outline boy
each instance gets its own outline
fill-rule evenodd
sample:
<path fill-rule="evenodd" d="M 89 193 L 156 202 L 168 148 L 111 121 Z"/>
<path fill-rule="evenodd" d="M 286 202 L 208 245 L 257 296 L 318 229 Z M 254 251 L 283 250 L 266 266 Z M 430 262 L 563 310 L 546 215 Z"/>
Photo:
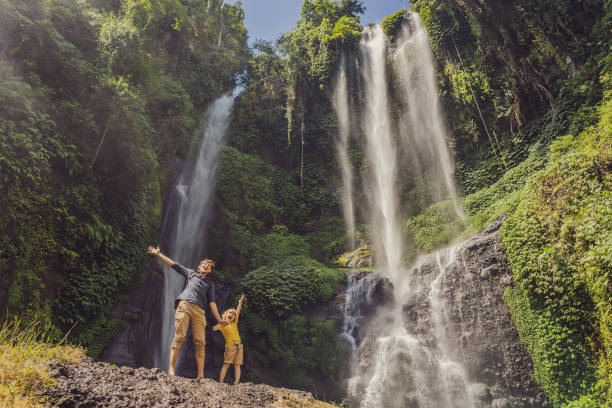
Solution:
<path fill-rule="evenodd" d="M 228 309 L 223 314 L 223 321 L 224 321 L 230 324 L 223 326 L 222 324 L 218 324 L 213 327 L 213 330 L 220 330 L 222 333 L 226 341 L 226 345 L 224 355 L 224 364 L 221 370 L 219 382 L 223 383 L 227 371 L 230 365 L 234 363 L 234 370 L 235 378 L 234 385 L 238 384 L 240 379 L 241 371 L 240 367 L 243 363 L 243 346 L 240 339 L 237 325 L 239 316 L 244 298 L 244 293 L 240 298 L 237 309 Z"/>
<path fill-rule="evenodd" d="M 219 323 L 217 326 L 227 326 L 227 322 L 223 321 L 219 315 L 216 303 L 213 284 L 208 278 L 215 263 L 209 259 L 202 260 L 195 271 L 184 267 L 161 253 L 159 247 L 155 248 L 149 245 L 147 252 L 158 257 L 186 279 L 187 283 L 185 288 L 175 301 L 175 333 L 171 348 L 170 361 L 168 373 L 175 376 L 175 366 L 180 349 L 185 339 L 188 328 L 191 320 L 192 332 L 196 350 L 196 358 L 198 373 L 198 379 L 204 379 L 205 339 L 205 332 L 206 322 L 204 308 L 207 302 L 213 314 Z"/>

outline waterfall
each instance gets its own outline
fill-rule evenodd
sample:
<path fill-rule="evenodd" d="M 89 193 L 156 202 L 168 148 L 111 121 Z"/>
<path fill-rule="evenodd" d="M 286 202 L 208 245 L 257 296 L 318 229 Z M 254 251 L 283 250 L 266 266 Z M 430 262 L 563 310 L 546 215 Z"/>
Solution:
<path fill-rule="evenodd" d="M 423 200 L 431 204 L 448 198 L 452 201 L 456 215 L 463 217 L 453 182 L 453 164 L 446 142 L 446 135 L 439 106 L 432 58 L 427 35 L 416 13 L 407 15 L 394 50 L 390 47 L 380 26 L 365 27 L 361 44 L 361 69 L 363 89 L 360 117 L 367 165 L 362 175 L 367 202 L 370 239 L 373 246 L 377 273 L 374 278 L 350 275 L 345 296 L 345 318 L 343 334 L 354 351 L 352 375 L 348 383 L 350 405 L 364 408 L 403 407 L 436 408 L 480 408 L 473 391 L 474 387 L 450 337 L 448 312 L 442 283 L 449 268 L 456 268 L 455 250 L 438 254 L 435 277 L 428 281 L 414 279 L 420 267 L 407 268 L 402 264 L 404 247 L 399 195 L 400 167 L 411 169 L 411 176 L 427 186 L 429 196 Z M 372 284 L 381 278 L 394 286 L 395 302 L 382 306 L 368 316 L 361 310 L 365 298 L 368 305 Z M 341 98 L 346 94 L 344 68 L 342 64 L 334 92 L 334 104 L 342 133 L 347 112 Z M 406 311 L 410 309 L 403 301 L 417 296 L 425 299 L 426 311 L 407 319 Z M 400 100 L 394 116 L 388 85 L 390 77 L 400 86 L 396 91 Z M 347 225 L 347 229 L 354 230 L 354 225 Z"/>
<path fill-rule="evenodd" d="M 362 116 L 363 131 L 366 141 L 366 154 L 371 171 L 366 180 L 366 193 L 368 200 L 371 237 L 377 262 L 377 268 L 394 282 L 401 278 L 401 263 L 403 247 L 401 229 L 401 219 L 398 213 L 396 149 L 392 134 L 387 87 L 386 58 L 386 45 L 385 36 L 380 26 L 365 28 L 361 48 L 363 64 L 364 102 L 365 107 Z"/>
<path fill-rule="evenodd" d="M 223 145 L 234 101 L 232 96 L 221 96 L 206 111 L 202 127 L 197 131 L 201 136 L 201 142 L 197 158 L 192 168 L 188 166 L 182 170 L 170 199 L 169 207 L 173 211 L 167 211 L 162 226 L 162 235 L 170 236 L 168 254 L 173 260 L 191 268 L 201 259 L 204 246 L 205 231 L 215 184 L 215 177 L 218 164 L 218 156 Z M 167 370 L 169 362 L 169 353 L 174 331 L 174 301 L 184 287 L 184 278 L 168 267 L 164 265 L 164 296 L 162 334 L 160 350 L 154 361 L 155 366 Z"/>
<path fill-rule="evenodd" d="M 355 215 L 353 199 L 353 168 L 348 154 L 350 130 L 350 106 L 347 87 L 346 65 L 344 56 L 342 56 L 340 66 L 333 90 L 333 105 L 338 117 L 338 137 L 336 141 L 336 149 L 341 166 L 343 191 L 342 198 L 342 208 L 351 250 L 355 249 Z"/>
<path fill-rule="evenodd" d="M 401 119 L 401 139 L 406 148 L 412 152 L 417 152 L 411 158 L 417 162 L 417 168 L 421 169 L 425 167 L 433 169 L 435 182 L 430 184 L 434 188 L 433 202 L 451 198 L 456 215 L 464 217 L 462 209 L 459 204 L 453 176 L 454 172 L 454 165 L 447 144 L 447 139 L 444 123 L 440 109 L 432 54 L 427 33 L 417 13 L 409 13 L 405 24 L 403 24 L 397 41 L 398 46 L 394 56 L 400 84 L 402 99 L 405 104 L 404 113 Z"/>

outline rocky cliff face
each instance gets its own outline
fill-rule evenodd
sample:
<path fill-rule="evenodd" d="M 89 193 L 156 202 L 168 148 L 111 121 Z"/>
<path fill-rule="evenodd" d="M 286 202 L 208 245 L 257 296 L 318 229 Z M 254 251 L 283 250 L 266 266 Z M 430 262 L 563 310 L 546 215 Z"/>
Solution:
<path fill-rule="evenodd" d="M 359 332 L 369 332 L 356 350 L 356 359 L 352 381 L 354 404 L 374 393 L 389 394 L 389 389 L 398 391 L 390 399 L 380 398 L 385 407 L 397 406 L 418 408 L 427 407 L 473 407 L 484 408 L 539 407 L 549 406 L 545 396 L 531 379 L 533 370 L 531 358 L 521 344 L 511 316 L 503 298 L 504 289 L 513 284 L 512 273 L 499 240 L 498 231 L 505 218 L 501 217 L 480 233 L 455 246 L 426 256 L 405 273 L 406 280 L 395 284 L 396 310 L 400 311 L 400 320 L 406 330 L 394 339 L 392 334 L 382 339 L 377 337 L 392 320 L 385 315 L 385 307 L 379 307 L 379 312 Z M 401 380 L 381 379 L 380 363 L 375 355 L 384 349 L 390 359 L 402 360 L 402 367 L 389 365 L 385 368 L 386 372 L 395 372 Z"/>
<path fill-rule="evenodd" d="M 440 299 L 447 318 L 446 334 L 448 341 L 447 345 L 467 371 L 469 377 L 477 384 L 479 397 L 483 406 L 502 407 L 521 407 L 544 406 L 545 398 L 531 378 L 533 367 L 530 356 L 520 342 L 518 334 L 508 308 L 503 299 L 503 291 L 513 283 L 512 272 L 498 237 L 498 231 L 506 217 L 500 217 L 480 233 L 449 250 L 442 251 L 423 260 L 413 270 L 412 280 L 421 282 L 420 288 L 430 288 L 434 279 L 441 279 L 439 289 Z M 420 289 L 404 302 L 403 308 L 406 325 L 412 328 L 424 342 L 431 344 L 436 341 L 432 337 L 431 295 Z"/>

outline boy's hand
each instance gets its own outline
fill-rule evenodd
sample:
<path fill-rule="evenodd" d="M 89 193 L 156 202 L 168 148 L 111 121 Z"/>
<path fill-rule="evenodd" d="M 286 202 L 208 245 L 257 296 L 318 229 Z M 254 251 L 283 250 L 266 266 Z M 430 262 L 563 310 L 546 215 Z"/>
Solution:
<path fill-rule="evenodd" d="M 160 253 L 160 251 L 159 246 L 155 248 L 151 246 L 150 245 L 147 249 L 147 252 L 150 254 L 155 255 L 159 255 Z"/>
<path fill-rule="evenodd" d="M 245 297 L 245 293 L 244 295 L 243 293 L 239 301 L 241 303 L 242 303 Z"/>

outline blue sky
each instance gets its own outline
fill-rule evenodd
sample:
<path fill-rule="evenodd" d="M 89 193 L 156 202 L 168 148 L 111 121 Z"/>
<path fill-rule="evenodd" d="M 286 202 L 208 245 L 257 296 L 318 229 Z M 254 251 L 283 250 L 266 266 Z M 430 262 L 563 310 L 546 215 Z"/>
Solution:
<path fill-rule="evenodd" d="M 242 0 L 242 5 L 245 11 L 245 24 L 249 34 L 249 43 L 253 43 L 255 39 L 275 40 L 283 33 L 287 32 L 295 28 L 296 23 L 299 18 L 303 0 Z M 378 23 L 385 17 L 409 5 L 409 0 L 363 0 L 366 11 L 364 15 L 360 16 L 362 25 L 366 25 L 369 23 Z M 237 0 L 228 0 L 227 2 L 233 4 Z"/>

